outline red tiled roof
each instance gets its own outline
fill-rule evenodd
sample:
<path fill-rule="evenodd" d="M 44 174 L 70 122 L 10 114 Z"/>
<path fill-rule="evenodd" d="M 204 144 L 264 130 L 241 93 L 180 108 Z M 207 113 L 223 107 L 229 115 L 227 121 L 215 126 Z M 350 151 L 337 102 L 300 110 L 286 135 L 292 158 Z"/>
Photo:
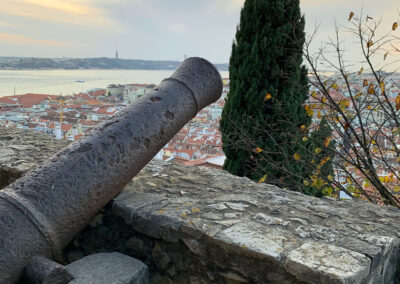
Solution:
<path fill-rule="evenodd" d="M 103 105 L 103 102 L 100 101 L 96 99 L 90 99 L 86 101 L 85 104 L 95 106 Z"/>
<path fill-rule="evenodd" d="M 106 89 L 99 89 L 101 90 L 97 90 L 89 93 L 91 94 L 89 95 L 93 96 L 98 97 L 96 96 L 101 96 L 105 95 L 106 91 Z"/>
<path fill-rule="evenodd" d="M 70 130 L 72 127 L 72 125 L 68 124 L 62 124 L 61 126 L 61 130 L 66 132 Z"/>
<path fill-rule="evenodd" d="M 185 162 L 190 161 L 186 159 L 181 157 L 175 156 L 173 160 L 174 163 L 181 164 L 185 164 Z"/>
<path fill-rule="evenodd" d="M 59 96 L 54 95 L 42 94 L 36 94 L 28 93 L 28 94 L 12 96 L 8 96 L 2 97 L 0 99 L 0 103 L 7 104 L 12 104 L 16 105 L 17 104 L 22 105 L 22 107 L 24 107 L 28 108 L 39 103 L 44 100 L 49 99 L 47 98 L 55 99 Z"/>
<path fill-rule="evenodd" d="M 79 121 L 82 125 L 93 126 L 99 123 L 98 121 L 88 120 L 81 120 Z"/>
<path fill-rule="evenodd" d="M 75 135 L 74 138 L 75 141 L 78 140 L 84 136 L 83 134 L 77 134 L 79 135 Z"/>

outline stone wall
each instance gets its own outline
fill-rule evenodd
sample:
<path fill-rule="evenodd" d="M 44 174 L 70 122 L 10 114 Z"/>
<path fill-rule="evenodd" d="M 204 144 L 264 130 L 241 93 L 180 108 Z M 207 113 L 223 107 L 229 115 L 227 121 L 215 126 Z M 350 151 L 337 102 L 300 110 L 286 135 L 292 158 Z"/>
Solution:
<path fill-rule="evenodd" d="M 400 211 L 391 207 L 381 207 L 362 201 L 322 199 L 313 198 L 265 184 L 257 184 L 245 178 L 235 177 L 225 172 L 206 168 L 188 167 L 162 162 L 152 162 L 135 178 L 127 185 L 123 192 L 105 207 L 64 251 L 70 262 L 92 253 L 117 251 L 138 258 L 149 266 L 151 283 L 395 283 L 399 259 L 400 237 Z M 5 147 L 17 146 L 16 156 L 9 155 L 8 164 L 18 164 L 19 159 L 24 159 L 25 148 L 31 141 L 24 143 L 25 132 L 15 142 Z M 46 147 L 51 147 L 54 151 L 63 145 L 50 143 Z M 18 133 L 12 132 L 9 137 L 15 140 Z M 40 158 L 48 154 L 40 153 Z M 0 145 L 0 154 L 4 147 Z M 36 157 L 32 157 L 33 165 Z"/>
<path fill-rule="evenodd" d="M 56 152 L 70 143 L 69 141 L 59 140 L 54 140 L 51 136 L 32 131 L 28 131 L 12 128 L 4 128 L 0 126 L 0 189 L 19 178 L 21 175 L 34 166 L 44 161 Z"/>

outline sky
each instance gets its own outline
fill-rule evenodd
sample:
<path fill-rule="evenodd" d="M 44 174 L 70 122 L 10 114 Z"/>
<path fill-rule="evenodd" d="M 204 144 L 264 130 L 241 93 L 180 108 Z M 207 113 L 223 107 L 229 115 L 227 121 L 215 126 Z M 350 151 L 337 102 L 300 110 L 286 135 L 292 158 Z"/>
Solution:
<path fill-rule="evenodd" d="M 234 38 L 244 0 L 0 0 L 0 56 L 53 57 L 113 57 L 117 48 L 120 58 L 160 60 L 182 60 L 185 55 L 204 57 L 215 63 L 227 63 L 230 57 L 231 45 Z M 398 11 L 400 4 L 399 0 L 300 0 L 302 12 L 306 18 L 306 32 L 312 32 L 318 24 L 318 36 L 315 40 L 315 46 L 333 36 L 335 20 L 339 26 L 346 25 L 350 11 L 358 13 L 363 9 L 364 13 L 376 18 L 383 18 L 383 26 L 391 27 L 392 23 L 400 18 Z M 352 40 L 345 32 L 342 38 Z"/>

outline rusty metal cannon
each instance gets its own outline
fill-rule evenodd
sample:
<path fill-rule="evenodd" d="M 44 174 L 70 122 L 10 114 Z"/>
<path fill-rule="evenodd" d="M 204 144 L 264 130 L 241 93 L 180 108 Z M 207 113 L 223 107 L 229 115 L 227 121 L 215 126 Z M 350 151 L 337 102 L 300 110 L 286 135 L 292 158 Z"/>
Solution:
<path fill-rule="evenodd" d="M 62 262 L 62 250 L 102 207 L 116 196 L 123 188 L 198 111 L 218 99 L 222 91 L 222 81 L 219 73 L 212 64 L 202 58 L 188 58 L 171 77 L 164 80 L 148 94 L 142 97 L 81 139 L 62 150 L 22 178 L 0 191 L 0 283 L 13 283 L 19 280 L 22 270 L 33 257 L 42 256 Z"/>

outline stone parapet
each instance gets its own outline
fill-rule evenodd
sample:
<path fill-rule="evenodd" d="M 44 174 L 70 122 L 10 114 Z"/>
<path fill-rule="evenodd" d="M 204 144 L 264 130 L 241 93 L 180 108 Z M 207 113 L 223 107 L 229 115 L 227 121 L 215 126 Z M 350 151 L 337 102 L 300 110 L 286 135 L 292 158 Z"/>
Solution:
<path fill-rule="evenodd" d="M 140 173 L 112 203 L 112 214 L 121 217 L 126 225 L 133 229 L 132 238 L 127 240 L 125 250 L 139 251 L 141 241 L 144 245 L 148 237 L 154 241 L 153 246 L 146 249 L 152 253 L 144 260 L 150 263 L 171 281 L 194 275 L 203 282 L 221 282 L 225 279 L 232 281 L 262 283 L 296 283 L 300 281 L 308 283 L 391 283 L 395 278 L 398 262 L 400 239 L 400 211 L 390 207 L 380 207 L 364 201 L 335 200 L 314 198 L 266 184 L 257 184 L 245 178 L 235 177 L 225 172 L 205 168 L 187 167 L 160 162 L 152 162 Z"/>
<path fill-rule="evenodd" d="M 400 232 L 400 211 L 391 207 L 382 207 L 360 200 L 352 201 L 314 198 L 266 184 L 257 184 L 246 178 L 235 177 L 223 171 L 197 167 L 188 167 L 162 162 L 151 162 L 125 187 L 124 191 L 102 210 L 64 251 L 70 262 L 92 253 L 117 251 L 141 260 L 149 267 L 150 283 L 395 283 L 399 262 Z M 0 152 L 18 144 L 18 155 L 9 154 L 7 160 L 9 164 L 18 164 L 20 159 L 25 160 L 24 153 L 29 153 L 32 166 L 43 158 L 45 147 L 55 152 L 62 145 L 49 143 L 41 145 L 41 141 L 24 140 L 27 134 L 17 137 L 16 131 L 8 136 L 16 142 L 5 145 L 0 138 Z M 30 142 L 35 147 L 44 150 L 29 151 Z M 8 137 L 3 131 L 0 137 Z"/>

